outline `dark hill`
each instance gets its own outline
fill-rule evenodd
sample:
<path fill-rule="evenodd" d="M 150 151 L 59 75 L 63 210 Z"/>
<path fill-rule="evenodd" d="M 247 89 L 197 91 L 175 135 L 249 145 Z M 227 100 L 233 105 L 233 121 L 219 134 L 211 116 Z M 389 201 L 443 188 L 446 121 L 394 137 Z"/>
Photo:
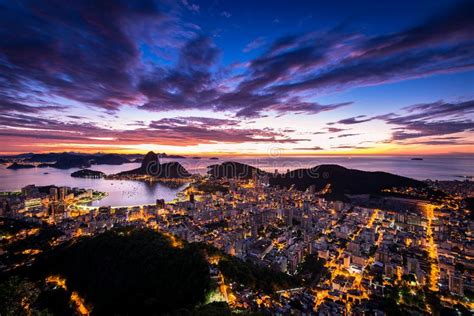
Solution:
<path fill-rule="evenodd" d="M 289 187 L 293 185 L 297 190 L 305 190 L 311 185 L 315 185 L 317 191 L 323 190 L 327 184 L 331 184 L 331 194 L 357 194 L 378 193 L 383 189 L 395 187 L 424 187 L 427 185 L 420 181 L 405 177 L 383 172 L 370 172 L 346 168 L 338 165 L 320 165 L 309 169 L 297 169 L 285 174 L 274 176 L 270 178 L 270 185 L 275 186 Z"/>
<path fill-rule="evenodd" d="M 61 168 L 65 169 L 75 167 L 82 165 L 87 165 L 91 163 L 97 164 L 119 165 L 131 162 L 126 157 L 118 154 L 88 154 L 65 152 L 63 153 L 56 153 L 34 154 L 26 160 L 32 162 L 53 162 L 57 163 L 53 167 Z"/>
<path fill-rule="evenodd" d="M 71 158 L 75 158 L 90 159 L 90 155 L 86 154 L 72 153 L 68 152 L 64 152 L 62 153 L 50 153 L 36 154 L 32 154 L 28 159 L 27 157 L 26 161 L 33 162 L 57 162 L 57 161 Z"/>
<path fill-rule="evenodd" d="M 220 164 L 216 164 L 208 166 L 209 171 L 208 169 L 207 173 L 211 176 L 217 179 L 222 178 L 232 178 L 247 179 L 251 179 L 254 173 L 262 175 L 267 173 L 255 167 L 249 165 L 231 161 L 227 161 Z"/>
<path fill-rule="evenodd" d="M 132 170 L 122 172 L 116 175 L 121 176 L 148 175 L 153 176 L 159 178 L 184 178 L 192 176 L 180 163 L 176 162 L 170 162 L 162 164 L 160 163 L 158 155 L 151 151 L 144 156 L 140 167 Z"/>
<path fill-rule="evenodd" d="M 43 279 L 48 275 L 62 275 L 67 281 L 67 290 L 77 291 L 86 303 L 93 306 L 92 315 L 148 315 L 167 314 L 180 309 L 191 309 L 199 303 L 203 302 L 210 287 L 210 278 L 208 264 L 201 251 L 185 243 L 180 247 L 175 247 L 167 237 L 150 230 L 124 229 L 104 233 L 91 238 L 83 238 L 56 249 L 40 260 L 32 268 L 32 275 L 36 278 Z"/>
<path fill-rule="evenodd" d="M 87 169 L 82 169 L 72 173 L 71 174 L 72 177 L 83 178 L 103 178 L 106 176 L 105 173 L 98 171 Z"/>
<path fill-rule="evenodd" d="M 35 168 L 35 166 L 34 165 L 26 164 L 20 164 L 16 162 L 14 162 L 14 163 L 7 167 L 7 169 L 17 170 L 20 169 L 28 169 Z"/>
<path fill-rule="evenodd" d="M 86 168 L 90 166 L 91 165 L 90 161 L 91 160 L 87 157 L 72 155 L 67 155 L 69 156 L 64 156 L 58 159 L 55 163 L 50 165 L 51 167 L 60 169 L 81 168 Z"/>
<path fill-rule="evenodd" d="M 100 155 L 96 157 L 93 159 L 93 163 L 98 164 L 117 165 L 119 165 L 131 162 L 127 158 L 117 154 L 103 154 L 105 155 Z"/>

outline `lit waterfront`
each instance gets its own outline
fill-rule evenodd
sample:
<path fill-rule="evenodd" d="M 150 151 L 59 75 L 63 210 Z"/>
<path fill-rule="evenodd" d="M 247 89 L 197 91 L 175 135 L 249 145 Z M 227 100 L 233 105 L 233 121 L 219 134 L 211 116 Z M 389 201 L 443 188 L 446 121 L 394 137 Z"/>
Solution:
<path fill-rule="evenodd" d="M 136 181 L 120 180 L 93 179 L 73 178 L 69 174 L 79 169 L 69 169 L 39 168 L 16 170 L 7 170 L 5 165 L 0 165 L 0 191 L 18 190 L 22 187 L 30 184 L 43 185 L 52 185 L 87 188 L 108 193 L 107 197 L 99 201 L 93 202 L 91 206 L 125 206 L 151 204 L 158 198 L 162 198 L 171 202 L 184 187 L 169 187 L 161 183 L 153 183 Z M 277 169 L 281 172 L 291 169 L 310 167 L 321 164 L 339 164 L 346 167 L 370 171 L 383 171 L 412 177 L 422 180 L 426 179 L 447 180 L 464 180 L 458 176 L 472 176 L 472 168 L 474 161 L 473 157 L 428 157 L 421 161 L 413 161 L 406 157 L 338 157 L 314 157 L 288 158 L 280 157 L 278 158 L 242 158 L 233 160 L 258 166 L 267 171 L 273 171 Z M 197 160 L 191 159 L 180 159 L 179 161 L 189 172 L 203 174 L 207 171 L 207 166 L 227 160 L 223 158 L 219 161 L 206 159 Z M 97 165 L 90 168 L 108 174 L 112 174 L 138 167 L 138 163 L 130 163 L 121 165 Z M 163 162 L 172 161 L 169 159 L 163 159 Z M 446 168 L 447 164 L 451 168 Z"/>

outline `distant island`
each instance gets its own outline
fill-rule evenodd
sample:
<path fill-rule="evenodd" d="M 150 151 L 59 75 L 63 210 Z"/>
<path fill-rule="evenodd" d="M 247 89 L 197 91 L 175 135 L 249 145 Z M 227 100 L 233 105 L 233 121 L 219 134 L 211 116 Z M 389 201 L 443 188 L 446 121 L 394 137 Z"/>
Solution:
<path fill-rule="evenodd" d="M 103 178 L 107 175 L 105 173 L 98 171 L 87 169 L 82 169 L 72 173 L 71 174 L 72 177 L 83 178 L 92 178 L 96 179 L 99 178 Z"/>
<path fill-rule="evenodd" d="M 214 157 L 212 157 L 208 159 L 212 160 L 217 160 L 220 158 Z"/>
<path fill-rule="evenodd" d="M 35 168 L 35 165 L 27 164 L 20 164 L 16 162 L 14 162 L 14 163 L 8 166 L 7 169 L 15 170 L 22 169 L 28 169 Z"/>
<path fill-rule="evenodd" d="M 37 164 L 36 167 L 48 167 L 60 169 L 83 168 L 88 168 L 94 165 L 120 165 L 128 163 L 141 163 L 145 156 L 141 154 L 117 154 L 95 153 L 95 154 L 71 152 L 62 152 L 60 153 L 28 153 L 11 156 L 2 156 L 0 159 L 0 163 L 6 163 L 12 161 L 14 161 L 21 165 L 25 165 L 33 163 Z M 165 153 L 161 153 L 157 155 L 161 158 L 170 159 L 185 159 L 186 157 L 178 155 L 168 155 Z M 21 167 L 17 168 L 15 164 L 15 166 L 9 169 L 29 168 L 27 167 Z"/>
<path fill-rule="evenodd" d="M 45 154 L 34 154 L 24 160 L 28 162 L 40 162 L 44 166 L 60 169 L 81 168 L 87 168 L 94 164 L 120 165 L 126 163 L 130 163 L 129 159 L 118 154 L 93 154 L 71 153 L 47 153 Z"/>
<path fill-rule="evenodd" d="M 411 160 L 419 161 L 423 160 L 423 158 L 415 157 L 416 158 L 411 158 Z"/>
<path fill-rule="evenodd" d="M 167 159 L 186 159 L 186 157 L 185 156 L 177 155 L 169 155 L 165 153 L 159 153 L 156 155 L 160 158 Z M 139 157 L 132 158 L 136 155 L 130 155 L 131 162 L 136 163 L 141 163 L 145 157 L 142 155 Z"/>
<path fill-rule="evenodd" d="M 145 156 L 142 162 L 140 167 L 132 170 L 121 172 L 115 175 L 110 176 L 110 178 L 135 177 L 140 177 L 147 176 L 152 178 L 161 179 L 181 179 L 190 177 L 191 175 L 180 163 L 176 162 L 170 162 L 161 164 L 158 155 L 152 151 L 149 151 Z"/>

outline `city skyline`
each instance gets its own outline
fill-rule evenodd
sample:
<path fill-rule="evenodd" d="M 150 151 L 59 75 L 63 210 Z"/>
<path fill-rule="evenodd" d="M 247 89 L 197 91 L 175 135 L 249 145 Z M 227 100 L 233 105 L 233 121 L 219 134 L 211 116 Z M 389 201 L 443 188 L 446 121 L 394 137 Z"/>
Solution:
<path fill-rule="evenodd" d="M 0 2 L 0 154 L 61 151 L 143 153 L 150 150 L 172 154 L 213 156 L 228 155 L 391 155 L 474 154 L 474 15 L 474 5 L 472 1 L 402 2 L 381 4 L 376 2 L 333 4 L 296 2 L 286 3 L 197 1 L 183 0 L 178 2 L 154 1 L 101 3 L 77 2 L 67 5 L 61 2 Z"/>

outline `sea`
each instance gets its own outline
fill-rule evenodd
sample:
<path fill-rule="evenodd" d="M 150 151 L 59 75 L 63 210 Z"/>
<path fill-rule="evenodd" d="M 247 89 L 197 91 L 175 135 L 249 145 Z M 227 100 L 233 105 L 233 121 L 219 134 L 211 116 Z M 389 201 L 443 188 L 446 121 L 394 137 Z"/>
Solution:
<path fill-rule="evenodd" d="M 205 174 L 209 165 L 231 160 L 251 165 L 267 171 L 285 172 L 289 170 L 312 167 L 323 164 L 336 164 L 348 168 L 369 171 L 383 171 L 420 180 L 471 180 L 474 175 L 474 156 L 432 156 L 424 157 L 420 160 L 413 160 L 409 157 L 403 156 L 366 156 L 362 157 L 334 156 L 313 156 L 311 157 L 252 157 L 227 159 L 222 157 L 217 160 L 204 158 L 198 159 L 162 159 L 162 162 L 178 161 L 191 173 Z M 18 190 L 27 185 L 34 184 L 38 186 L 51 185 L 85 188 L 108 193 L 108 196 L 99 201 L 92 202 L 92 206 L 130 206 L 156 203 L 156 198 L 168 201 L 175 199 L 178 193 L 185 188 L 187 184 L 177 187 L 170 187 L 160 183 L 150 183 L 138 181 L 72 178 L 70 174 L 79 169 L 75 168 L 66 170 L 51 168 L 39 168 L 12 170 L 7 169 L 5 165 L 0 165 L 0 191 L 13 191 Z M 139 167 L 138 163 L 131 163 L 120 165 L 94 165 L 90 169 L 101 171 L 107 174 L 113 174 Z"/>

